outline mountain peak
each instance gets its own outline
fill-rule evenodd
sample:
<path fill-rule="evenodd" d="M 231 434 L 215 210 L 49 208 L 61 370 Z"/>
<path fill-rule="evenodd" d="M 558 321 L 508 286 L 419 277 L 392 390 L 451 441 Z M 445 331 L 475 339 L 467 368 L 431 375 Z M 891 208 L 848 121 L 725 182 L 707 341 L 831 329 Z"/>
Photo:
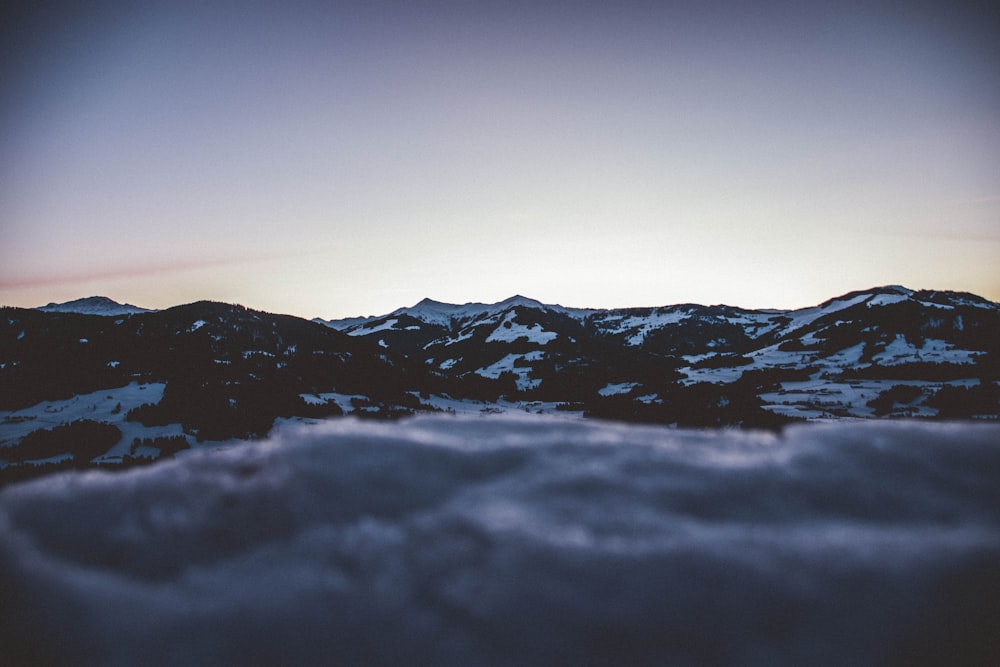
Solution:
<path fill-rule="evenodd" d="M 48 312 L 73 313 L 108 316 L 127 315 L 149 312 L 152 310 L 125 303 L 120 303 L 104 296 L 91 296 L 61 303 L 51 302 L 44 306 L 38 307 L 37 310 Z"/>
<path fill-rule="evenodd" d="M 408 314 L 426 322 L 435 322 L 441 324 L 447 324 L 453 319 L 462 319 L 500 312 L 519 306 L 546 310 L 553 308 L 538 301 L 518 294 L 495 303 L 483 303 L 475 302 L 459 305 L 440 302 L 426 298 L 411 308 L 401 309 L 392 314 Z"/>
<path fill-rule="evenodd" d="M 429 298 L 424 298 L 412 307 L 415 308 L 427 308 L 440 307 L 453 308 L 458 306 L 444 302 L 442 302 Z"/>
<path fill-rule="evenodd" d="M 536 300 L 517 294 L 493 305 L 504 307 L 523 306 L 544 309 L 550 307 Z"/>
<path fill-rule="evenodd" d="M 896 293 L 906 295 L 911 295 L 915 292 L 913 290 L 901 285 L 897 285 L 887 285 L 881 288 L 877 288 L 871 291 L 883 291 Z"/>

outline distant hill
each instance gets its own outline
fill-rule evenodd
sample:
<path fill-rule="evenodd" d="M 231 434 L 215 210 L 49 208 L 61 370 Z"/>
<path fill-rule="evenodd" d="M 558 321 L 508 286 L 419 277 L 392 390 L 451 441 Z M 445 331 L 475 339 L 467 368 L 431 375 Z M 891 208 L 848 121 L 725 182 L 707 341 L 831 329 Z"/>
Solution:
<path fill-rule="evenodd" d="M 106 316 L 127 315 L 150 312 L 152 310 L 125 303 L 119 303 L 107 297 L 99 296 L 94 296 L 61 303 L 50 303 L 37 309 L 46 312 L 55 312 L 89 314 Z"/>

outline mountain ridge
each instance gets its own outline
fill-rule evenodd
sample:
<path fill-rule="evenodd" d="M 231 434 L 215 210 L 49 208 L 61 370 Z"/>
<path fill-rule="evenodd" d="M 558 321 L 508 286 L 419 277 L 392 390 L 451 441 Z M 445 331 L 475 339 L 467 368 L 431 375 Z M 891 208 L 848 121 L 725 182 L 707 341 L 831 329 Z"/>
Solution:
<path fill-rule="evenodd" d="M 393 316 L 410 315 L 419 318 L 424 315 L 429 323 L 437 312 L 447 313 L 451 319 L 468 315 L 507 309 L 516 305 L 573 314 L 584 317 L 595 314 L 689 308 L 706 309 L 721 309 L 775 315 L 806 311 L 810 309 L 826 307 L 838 301 L 844 301 L 861 295 L 876 296 L 883 294 L 894 294 L 906 296 L 921 295 L 941 295 L 965 298 L 974 303 L 999 305 L 983 297 L 969 292 L 945 290 L 916 290 L 900 285 L 883 285 L 860 290 L 856 290 L 832 297 L 816 305 L 797 308 L 749 308 L 722 303 L 716 304 L 705 304 L 686 302 L 656 306 L 633 306 L 602 308 L 588 308 L 568 307 L 557 304 L 547 304 L 538 300 L 520 295 L 515 295 L 494 303 L 470 302 L 462 304 L 443 302 L 427 297 L 412 306 L 402 307 L 386 314 L 327 319 L 318 317 L 313 320 L 341 330 L 360 323 L 374 321 Z"/>
<path fill-rule="evenodd" d="M 495 304 L 445 304 L 428 299 L 385 315 L 354 319 L 343 326 L 205 300 L 156 311 L 118 313 L 104 300 L 82 304 L 81 311 L 0 307 L 0 469 L 27 475 L 61 466 L 129 465 L 171 455 L 180 448 L 264 436 L 275 424 L 340 416 L 388 418 L 429 411 L 472 412 L 525 411 L 699 427 L 734 426 L 777 429 L 790 422 L 853 418 L 1000 419 L 1000 305 L 973 294 L 886 286 L 839 295 L 810 308 L 752 310 L 723 305 L 681 304 L 647 308 L 571 309 L 516 295 Z"/>
<path fill-rule="evenodd" d="M 686 302 L 656 306 L 632 306 L 601 308 L 568 307 L 558 304 L 548 304 L 532 298 L 517 294 L 497 302 L 470 302 L 459 304 L 439 301 L 427 296 L 412 306 L 404 306 L 385 314 L 326 319 L 318 316 L 310 320 L 338 330 L 396 315 L 410 315 L 428 321 L 446 322 L 453 319 L 520 306 L 571 314 L 580 317 L 601 313 L 643 311 L 687 308 L 710 309 L 727 309 L 746 312 L 777 315 L 827 307 L 833 303 L 865 295 L 895 294 L 904 296 L 927 295 L 933 300 L 939 295 L 965 299 L 973 303 L 998 306 L 996 302 L 970 292 L 946 290 L 916 290 L 900 285 L 892 284 L 851 291 L 828 299 L 816 305 L 797 308 L 749 308 L 722 303 L 716 304 L 705 304 Z M 62 302 L 53 302 L 34 308 L 39 311 L 103 315 L 107 316 L 155 312 L 159 310 L 116 301 L 106 296 L 95 295 Z M 211 300 L 202 300 L 208 303 L 225 303 Z M 189 304 L 176 304 L 173 308 Z"/>
<path fill-rule="evenodd" d="M 108 316 L 127 315 L 150 312 L 154 312 L 153 310 L 126 303 L 120 303 L 105 296 L 91 296 L 60 303 L 52 302 L 35 309 L 45 312 L 57 312 L 101 315 Z"/>

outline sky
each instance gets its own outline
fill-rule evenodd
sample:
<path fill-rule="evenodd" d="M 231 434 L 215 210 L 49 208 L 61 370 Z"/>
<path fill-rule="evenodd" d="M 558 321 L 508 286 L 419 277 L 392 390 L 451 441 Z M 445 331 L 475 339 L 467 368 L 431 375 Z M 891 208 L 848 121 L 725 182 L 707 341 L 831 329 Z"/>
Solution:
<path fill-rule="evenodd" d="M 14 2 L 0 16 L 0 304 L 30 307 L 97 294 L 155 309 L 206 298 L 303 316 L 331 318 L 384 313 L 427 297 L 453 303 L 497 301 L 515 294 L 574 307 L 656 306 L 684 302 L 789 308 L 809 306 L 847 291 L 885 284 L 969 291 L 1000 301 L 1000 21 L 970 3 L 820 2 L 392 2 L 97 2 Z"/>

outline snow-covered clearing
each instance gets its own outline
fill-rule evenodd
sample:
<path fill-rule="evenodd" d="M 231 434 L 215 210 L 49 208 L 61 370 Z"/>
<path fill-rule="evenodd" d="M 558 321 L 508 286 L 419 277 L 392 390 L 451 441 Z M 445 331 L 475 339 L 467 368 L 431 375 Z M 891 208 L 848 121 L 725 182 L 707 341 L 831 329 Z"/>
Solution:
<path fill-rule="evenodd" d="M 873 361 L 881 365 L 892 365 L 904 363 L 917 362 L 951 363 L 956 364 L 973 364 L 978 354 L 974 351 L 954 349 L 954 345 L 939 339 L 925 339 L 919 348 L 908 341 L 902 336 L 898 336 L 888 344 L 883 351 L 873 355 Z"/>
<path fill-rule="evenodd" d="M 175 430 L 168 427 L 149 428 L 134 422 L 127 422 L 124 417 L 129 410 L 145 403 L 160 403 L 166 385 L 162 383 L 141 384 L 134 382 L 126 386 L 77 395 L 67 400 L 45 401 L 29 407 L 13 411 L 0 411 L 0 446 L 6 446 L 18 441 L 30 432 L 40 429 L 47 429 L 81 419 L 107 422 L 117 426 L 123 431 L 123 438 L 111 453 L 116 454 L 130 445 L 134 437 L 150 437 L 179 434 L 179 428 Z"/>
<path fill-rule="evenodd" d="M 865 292 L 848 299 L 837 299 L 824 306 L 819 306 L 793 311 L 787 314 L 791 321 L 780 330 L 783 336 L 791 332 L 806 326 L 819 318 L 851 307 L 863 302 L 872 296 Z"/>
<path fill-rule="evenodd" d="M 607 317 L 599 321 L 605 331 L 610 334 L 621 334 L 632 332 L 626 341 L 628 345 L 635 346 L 643 344 L 646 336 L 652 331 L 681 322 L 689 318 L 691 313 L 687 310 L 671 309 L 664 312 L 656 312 L 647 316 L 623 316 Z"/>
<path fill-rule="evenodd" d="M 399 319 L 392 318 L 385 321 L 380 324 L 370 327 L 364 326 L 348 331 L 348 335 L 356 337 L 361 336 L 365 336 L 378 332 L 395 330 L 395 326 Z"/>
<path fill-rule="evenodd" d="M 639 385 L 639 383 L 633 382 L 622 382 L 620 383 L 610 383 L 598 390 L 598 394 L 602 396 L 609 396 L 629 393 L 632 389 Z"/>
<path fill-rule="evenodd" d="M 517 377 L 517 386 L 520 391 L 524 391 L 537 387 L 541 380 L 530 379 L 531 368 L 527 366 L 516 366 L 518 362 L 538 361 L 544 358 L 545 354 L 538 350 L 527 353 L 517 354 L 509 354 L 491 365 L 476 370 L 475 373 L 485 378 L 496 379 L 503 373 L 507 372 L 514 373 Z"/>
<path fill-rule="evenodd" d="M 508 314 L 496 329 L 487 337 L 486 342 L 498 342 L 511 343 L 521 339 L 527 339 L 529 342 L 544 345 L 557 338 L 558 334 L 545 330 L 540 324 L 536 323 L 529 327 L 515 322 L 514 318 L 516 314 L 512 311 Z"/>

